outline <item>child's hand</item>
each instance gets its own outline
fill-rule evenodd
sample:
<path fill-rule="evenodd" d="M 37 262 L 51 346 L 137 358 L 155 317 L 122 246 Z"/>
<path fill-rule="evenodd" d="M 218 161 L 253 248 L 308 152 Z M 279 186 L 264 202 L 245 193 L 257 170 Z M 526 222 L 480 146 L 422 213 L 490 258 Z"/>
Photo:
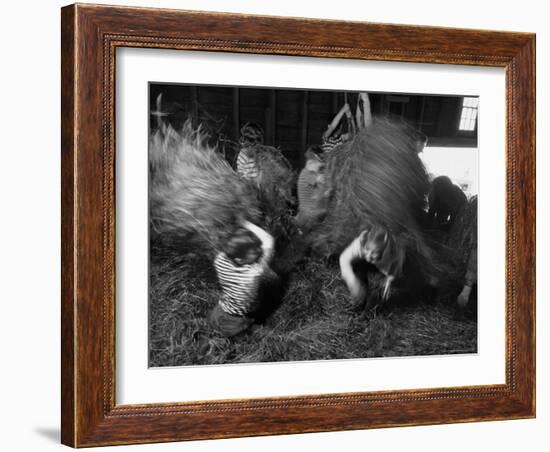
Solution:
<path fill-rule="evenodd" d="M 466 284 L 457 299 L 457 303 L 460 308 L 465 308 L 468 303 L 471 291 L 471 287 L 467 285 Z"/>

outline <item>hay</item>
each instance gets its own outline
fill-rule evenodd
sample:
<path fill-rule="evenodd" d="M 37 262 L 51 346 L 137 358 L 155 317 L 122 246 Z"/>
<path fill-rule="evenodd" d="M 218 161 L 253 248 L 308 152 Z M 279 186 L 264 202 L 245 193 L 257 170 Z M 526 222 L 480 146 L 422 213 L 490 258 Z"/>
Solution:
<path fill-rule="evenodd" d="M 415 139 L 406 125 L 379 118 L 375 118 L 369 127 L 361 131 L 351 140 L 332 152 L 327 157 L 326 171 L 327 215 L 324 220 L 310 235 L 314 249 L 323 254 L 339 254 L 363 230 L 372 224 L 379 225 L 391 232 L 399 246 L 405 249 L 410 266 L 422 268 L 426 282 L 439 272 L 444 272 L 441 263 L 435 254 L 421 227 L 425 215 L 426 199 L 429 188 L 428 175 L 417 153 Z"/>
<path fill-rule="evenodd" d="M 255 144 L 252 149 L 256 157 L 259 173 L 257 185 L 265 191 L 278 198 L 276 202 L 285 202 L 289 204 L 293 204 L 292 189 L 296 180 L 296 175 L 291 165 L 279 149 L 273 147 L 260 144 Z"/>
<path fill-rule="evenodd" d="M 207 145 L 207 137 L 200 129 L 194 129 L 188 120 L 178 132 L 169 125 L 158 128 L 151 136 L 149 150 L 150 176 L 150 218 L 153 232 L 160 234 L 167 233 L 181 235 L 198 234 L 212 249 L 217 250 L 237 225 L 240 218 L 256 222 L 259 216 L 258 200 L 254 190 L 238 177 L 231 167 L 215 149 Z"/>
<path fill-rule="evenodd" d="M 476 319 L 456 319 L 452 307 L 444 303 L 427 304 L 408 298 L 399 308 L 382 311 L 365 318 L 349 310 L 349 295 L 336 266 L 328 266 L 322 261 L 310 260 L 296 267 L 290 278 L 283 303 L 264 323 L 230 340 L 212 331 L 206 320 L 207 313 L 217 303 L 219 292 L 214 271 L 210 262 L 191 250 L 182 254 L 182 248 L 168 249 L 164 245 L 154 248 L 154 258 L 151 265 L 150 308 L 150 335 L 149 364 L 154 367 L 161 366 L 315 360 L 396 356 L 413 356 L 458 353 L 475 353 L 477 340 Z"/>
<path fill-rule="evenodd" d="M 346 246 L 357 236 L 363 224 L 376 223 L 381 225 L 395 233 L 416 234 L 420 218 L 425 206 L 425 198 L 429 188 L 429 181 L 426 171 L 415 150 L 414 143 L 404 127 L 395 123 L 377 118 L 369 128 L 359 133 L 354 139 L 340 147 L 337 152 L 329 154 L 327 160 L 327 174 L 328 190 L 331 195 L 329 213 L 325 224 L 336 249 Z"/>
<path fill-rule="evenodd" d="M 253 182 L 256 189 L 256 194 L 263 217 L 263 223 L 266 229 L 277 239 L 286 239 L 290 236 L 292 228 L 292 219 L 295 202 L 292 192 L 295 185 L 296 175 L 288 161 L 279 149 L 261 144 L 255 144 L 247 149 L 248 155 L 254 158 L 258 169 L 258 176 Z"/>

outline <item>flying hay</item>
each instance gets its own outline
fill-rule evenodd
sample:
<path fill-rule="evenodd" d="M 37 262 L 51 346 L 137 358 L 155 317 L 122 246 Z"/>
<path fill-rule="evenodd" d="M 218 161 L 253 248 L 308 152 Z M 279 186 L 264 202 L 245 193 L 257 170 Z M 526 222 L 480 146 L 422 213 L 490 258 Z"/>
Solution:
<path fill-rule="evenodd" d="M 405 250 L 409 266 L 413 264 L 423 269 L 427 279 L 434 275 L 437 261 L 422 229 L 427 194 L 429 189 L 429 180 L 423 164 L 418 156 L 415 139 L 405 125 L 374 117 L 370 126 L 362 130 L 352 139 L 327 156 L 325 173 L 326 189 L 327 215 L 320 225 L 314 229 L 310 237 L 314 249 L 323 254 L 339 254 L 368 224 L 377 224 L 389 231 Z"/>
<path fill-rule="evenodd" d="M 244 147 L 240 152 L 245 154 L 245 159 L 249 162 L 253 162 L 254 169 L 252 176 L 246 177 L 256 188 L 260 208 L 262 212 L 267 230 L 276 238 L 288 237 L 295 201 L 292 192 L 296 179 L 296 175 L 288 161 L 279 149 L 258 143 Z"/>
<path fill-rule="evenodd" d="M 256 222 L 259 217 L 258 199 L 252 187 L 243 181 L 219 153 L 213 148 L 207 145 L 207 135 L 202 132 L 200 128 L 194 129 L 188 120 L 179 132 L 169 125 L 162 125 L 151 135 L 149 150 L 150 178 L 150 217 L 153 231 L 159 233 L 172 233 L 178 235 L 197 234 L 216 251 L 236 227 L 240 218 Z"/>

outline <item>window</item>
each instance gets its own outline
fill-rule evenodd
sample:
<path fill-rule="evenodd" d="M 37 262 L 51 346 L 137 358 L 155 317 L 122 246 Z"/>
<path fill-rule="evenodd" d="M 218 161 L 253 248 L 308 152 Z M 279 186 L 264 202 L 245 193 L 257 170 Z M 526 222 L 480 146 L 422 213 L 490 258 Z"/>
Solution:
<path fill-rule="evenodd" d="M 464 97 L 463 100 L 462 109 L 459 126 L 459 131 L 471 131 L 475 130 L 477 117 L 478 107 L 479 98 L 475 97 Z"/>

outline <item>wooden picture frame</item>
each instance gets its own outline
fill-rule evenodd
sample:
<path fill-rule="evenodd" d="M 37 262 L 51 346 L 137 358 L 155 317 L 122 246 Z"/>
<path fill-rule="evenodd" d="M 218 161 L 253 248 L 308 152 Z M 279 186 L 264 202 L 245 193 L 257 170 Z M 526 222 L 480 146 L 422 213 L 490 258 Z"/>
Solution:
<path fill-rule="evenodd" d="M 88 5 L 76 4 L 62 8 L 62 369 L 62 443 L 75 447 L 204 439 L 477 421 L 528 418 L 535 417 L 535 38 L 533 34 L 396 25 Z M 338 58 L 501 67 L 506 69 L 506 384 L 499 385 L 232 400 L 118 406 L 115 402 L 115 123 L 115 50 L 120 46 Z"/>

